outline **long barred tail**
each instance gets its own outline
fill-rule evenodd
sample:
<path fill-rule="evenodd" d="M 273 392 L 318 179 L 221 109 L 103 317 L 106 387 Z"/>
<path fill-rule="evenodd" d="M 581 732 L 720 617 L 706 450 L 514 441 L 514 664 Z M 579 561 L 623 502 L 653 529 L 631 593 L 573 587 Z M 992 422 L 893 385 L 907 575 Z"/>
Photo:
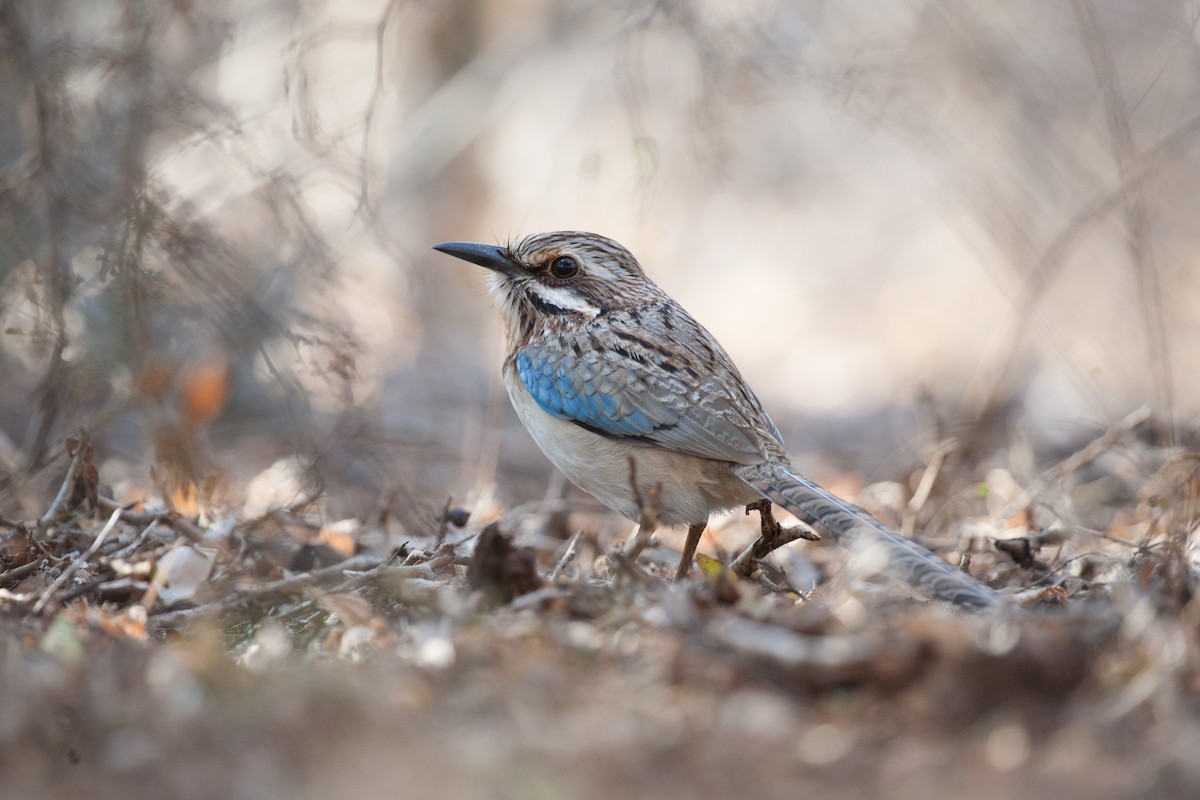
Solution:
<path fill-rule="evenodd" d="M 898 532 L 892 530 L 865 510 L 839 498 L 817 484 L 802 477 L 786 466 L 777 463 L 736 468 L 739 477 L 766 498 L 791 512 L 804 522 L 855 553 L 880 547 L 887 562 L 882 571 L 906 583 L 924 596 L 977 610 L 994 608 L 1002 602 L 1000 595 Z"/>

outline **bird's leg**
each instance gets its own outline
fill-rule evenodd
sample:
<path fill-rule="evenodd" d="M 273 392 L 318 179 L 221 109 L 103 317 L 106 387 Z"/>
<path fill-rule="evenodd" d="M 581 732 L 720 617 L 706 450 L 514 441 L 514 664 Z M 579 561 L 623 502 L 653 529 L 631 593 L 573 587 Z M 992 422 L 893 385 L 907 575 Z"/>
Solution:
<path fill-rule="evenodd" d="M 685 578 L 691 566 L 702 535 L 707 523 L 700 523 L 689 526 L 685 543 L 674 580 L 679 581 Z"/>
<path fill-rule="evenodd" d="M 819 540 L 820 536 L 806 527 L 796 526 L 785 528 L 773 517 L 770 500 L 762 499 L 746 505 L 746 514 L 757 510 L 760 515 L 760 535 L 730 566 L 734 573 L 740 577 L 747 578 L 753 573 L 755 561 L 763 558 L 771 552 L 797 539 L 804 539 L 814 541 Z"/>
<path fill-rule="evenodd" d="M 746 505 L 745 512 L 747 516 L 753 511 L 758 511 L 760 518 L 760 538 L 764 540 L 774 540 L 782 529 L 781 524 L 774 518 L 771 501 L 764 498 Z"/>

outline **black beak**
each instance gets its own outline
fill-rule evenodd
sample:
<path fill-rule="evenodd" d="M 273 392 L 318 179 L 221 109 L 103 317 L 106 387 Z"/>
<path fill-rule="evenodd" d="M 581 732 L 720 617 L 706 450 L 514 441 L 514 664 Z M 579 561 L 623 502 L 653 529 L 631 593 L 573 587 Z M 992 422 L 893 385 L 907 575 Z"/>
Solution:
<path fill-rule="evenodd" d="M 507 248 L 497 245 L 491 245 L 468 242 L 450 242 L 434 245 L 433 249 L 503 274 L 514 274 L 524 270 L 521 265 L 512 259 L 508 254 Z"/>

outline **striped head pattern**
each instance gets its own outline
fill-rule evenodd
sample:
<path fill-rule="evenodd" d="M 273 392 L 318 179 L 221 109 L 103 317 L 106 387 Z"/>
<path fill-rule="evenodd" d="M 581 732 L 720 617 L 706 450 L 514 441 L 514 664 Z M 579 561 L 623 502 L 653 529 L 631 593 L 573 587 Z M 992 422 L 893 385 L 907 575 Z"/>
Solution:
<path fill-rule="evenodd" d="M 605 313 L 645 306 L 665 298 L 660 289 L 648 279 L 634 256 L 621 244 L 600 235 L 584 232 L 565 231 L 536 234 L 506 245 L 490 245 L 461 242 L 439 244 L 435 249 L 493 270 L 492 287 L 498 298 L 509 329 L 510 341 L 522 341 L 538 335 L 589 322 Z"/>

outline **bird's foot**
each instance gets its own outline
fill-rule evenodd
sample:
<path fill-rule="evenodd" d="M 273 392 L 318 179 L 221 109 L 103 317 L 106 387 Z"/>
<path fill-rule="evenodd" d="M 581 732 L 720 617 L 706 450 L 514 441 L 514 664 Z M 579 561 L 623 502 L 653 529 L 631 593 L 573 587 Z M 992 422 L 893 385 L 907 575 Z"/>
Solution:
<path fill-rule="evenodd" d="M 775 550 L 791 542 L 801 539 L 816 541 L 822 537 L 806 526 L 801 525 L 784 527 L 773 517 L 771 501 L 762 499 L 746 505 L 746 515 L 756 510 L 760 516 L 760 536 L 735 559 L 730 568 L 740 577 L 747 578 L 753 573 L 756 562 Z"/>

